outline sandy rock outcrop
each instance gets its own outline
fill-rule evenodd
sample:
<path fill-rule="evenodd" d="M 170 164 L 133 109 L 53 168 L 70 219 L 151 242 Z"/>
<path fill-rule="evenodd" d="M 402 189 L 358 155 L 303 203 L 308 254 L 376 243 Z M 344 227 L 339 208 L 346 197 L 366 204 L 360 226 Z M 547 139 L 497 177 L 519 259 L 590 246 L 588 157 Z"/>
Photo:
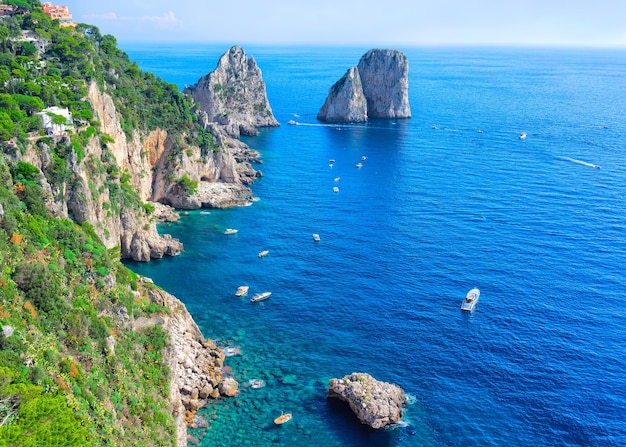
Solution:
<path fill-rule="evenodd" d="M 224 53 L 221 57 L 215 70 L 204 76 L 193 86 L 185 88 L 184 93 L 191 94 L 194 100 L 206 114 L 207 121 L 218 123 L 230 136 L 237 138 L 241 135 L 256 135 L 259 127 L 274 127 L 280 125 L 274 116 L 266 94 L 266 90 L 261 71 L 253 57 L 248 58 L 242 47 L 234 46 Z"/>
<path fill-rule="evenodd" d="M 362 56 L 357 66 L 350 68 L 346 74 L 330 88 L 327 98 L 317 116 L 319 120 L 329 122 L 364 122 L 369 118 L 390 119 L 412 117 L 408 97 L 408 61 L 405 55 L 398 50 L 380 49 L 372 49 Z"/>
<path fill-rule="evenodd" d="M 403 390 L 397 385 L 379 381 L 375 379 L 370 375 L 365 373 L 353 373 L 341 379 L 334 378 L 330 380 L 327 391 L 327 397 L 339 399 L 347 403 L 361 422 L 375 429 L 382 428 L 399 422 L 402 418 L 403 407 L 408 401 Z"/>

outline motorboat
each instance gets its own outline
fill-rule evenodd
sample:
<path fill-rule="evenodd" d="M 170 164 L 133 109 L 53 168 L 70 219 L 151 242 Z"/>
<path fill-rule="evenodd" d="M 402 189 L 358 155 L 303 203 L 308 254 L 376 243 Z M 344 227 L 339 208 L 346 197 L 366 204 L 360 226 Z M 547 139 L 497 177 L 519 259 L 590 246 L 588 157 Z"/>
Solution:
<path fill-rule="evenodd" d="M 478 288 L 472 288 L 467 294 L 465 298 L 462 303 L 461 308 L 462 310 L 472 312 L 475 307 L 480 295 L 480 292 Z"/>
<path fill-rule="evenodd" d="M 285 413 L 287 414 L 282 414 L 282 415 L 274 419 L 274 423 L 277 425 L 279 425 L 283 424 L 288 421 L 292 418 L 292 414 L 290 413 Z"/>
<path fill-rule="evenodd" d="M 333 190 L 335 193 L 339 192 L 339 188 L 335 186 L 334 188 L 333 186 Z"/>
<path fill-rule="evenodd" d="M 237 295 L 235 296 L 243 296 L 247 294 L 249 289 L 249 286 L 239 286 L 237 290 L 235 294 Z"/>
<path fill-rule="evenodd" d="M 257 302 L 262 301 L 268 299 L 271 295 L 273 293 L 269 292 L 264 292 L 262 293 L 258 293 L 253 296 L 250 301 L 253 302 Z"/>
<path fill-rule="evenodd" d="M 258 254 L 259 259 L 260 258 L 265 257 L 269 252 L 268 250 L 264 250 L 262 251 Z"/>
<path fill-rule="evenodd" d="M 223 347 L 223 352 L 226 357 L 230 357 L 234 356 L 241 355 L 241 352 L 239 347 L 236 347 L 228 346 L 224 348 Z"/>
<path fill-rule="evenodd" d="M 355 166 L 358 168 L 360 168 L 364 165 L 363 164 L 359 162 L 359 164 L 358 162 Z"/>
<path fill-rule="evenodd" d="M 259 389 L 264 387 L 265 386 L 265 382 L 263 380 L 259 379 L 252 379 L 248 381 L 248 383 L 251 389 Z"/>
<path fill-rule="evenodd" d="M 361 161 L 364 161 L 368 158 L 366 156 L 362 156 L 361 159 Z"/>
<path fill-rule="evenodd" d="M 339 182 L 340 181 L 340 177 L 338 177 L 334 178 L 335 183 L 336 182 Z"/>
<path fill-rule="evenodd" d="M 518 137 L 518 138 L 524 140 L 522 139 L 526 139 L 527 134 L 524 132 L 522 132 Z"/>
<path fill-rule="evenodd" d="M 320 241 L 320 237 L 319 234 L 313 234 L 313 239 L 315 242 L 319 242 Z"/>
<path fill-rule="evenodd" d="M 224 232 L 225 235 L 230 235 L 235 234 L 240 230 L 235 229 L 227 228 Z"/>

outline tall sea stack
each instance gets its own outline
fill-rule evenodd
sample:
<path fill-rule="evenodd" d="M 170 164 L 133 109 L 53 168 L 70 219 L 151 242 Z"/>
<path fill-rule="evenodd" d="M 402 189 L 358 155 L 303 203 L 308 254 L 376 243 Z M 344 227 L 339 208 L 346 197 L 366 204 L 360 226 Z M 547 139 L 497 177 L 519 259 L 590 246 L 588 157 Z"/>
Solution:
<path fill-rule="evenodd" d="M 232 138 L 237 138 L 241 135 L 258 135 L 258 127 L 275 127 L 280 125 L 274 116 L 267 97 L 265 84 L 263 80 L 261 71 L 253 57 L 248 58 L 243 48 L 234 45 L 231 49 L 222 55 L 215 70 L 199 79 L 196 85 L 185 88 L 184 93 L 191 94 L 195 102 L 199 104 L 202 111 L 206 113 L 204 121 L 218 123 Z"/>
<path fill-rule="evenodd" d="M 372 49 L 362 56 L 357 67 L 353 67 L 336 83 L 331 87 L 325 103 L 320 110 L 317 117 L 320 121 L 333 122 L 363 122 L 370 118 L 392 119 L 399 118 L 410 118 L 411 114 L 408 96 L 408 60 L 402 52 L 397 50 Z"/>

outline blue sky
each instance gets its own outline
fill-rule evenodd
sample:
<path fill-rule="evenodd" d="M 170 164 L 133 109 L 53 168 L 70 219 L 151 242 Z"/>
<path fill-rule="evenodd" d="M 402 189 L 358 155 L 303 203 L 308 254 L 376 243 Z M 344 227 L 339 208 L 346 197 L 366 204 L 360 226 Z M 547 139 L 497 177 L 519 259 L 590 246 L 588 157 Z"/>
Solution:
<path fill-rule="evenodd" d="M 299 44 L 374 45 L 391 44 L 408 46 L 417 45 L 482 45 L 611 46 L 626 46 L 626 0 L 362 0 L 358 1 L 346 0 L 230 0 L 224 1 L 204 0 L 58 0 L 59 4 L 67 5 L 77 21 L 97 25 L 102 33 L 115 35 L 120 42 L 146 41 L 191 41 L 236 44 Z"/>

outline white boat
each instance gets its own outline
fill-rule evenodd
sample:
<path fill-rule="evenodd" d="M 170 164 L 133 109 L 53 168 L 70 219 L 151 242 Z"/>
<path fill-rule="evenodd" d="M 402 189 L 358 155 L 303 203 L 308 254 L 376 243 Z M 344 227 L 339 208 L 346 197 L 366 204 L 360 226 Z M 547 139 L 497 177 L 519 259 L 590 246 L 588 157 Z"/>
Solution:
<path fill-rule="evenodd" d="M 254 295 L 251 299 L 251 302 L 255 302 L 262 301 L 268 299 L 271 295 L 273 293 L 269 292 L 264 292 L 262 293 L 258 293 Z"/>
<path fill-rule="evenodd" d="M 358 168 L 360 168 L 364 165 L 363 164 L 359 162 L 359 164 L 358 162 L 355 166 Z"/>
<path fill-rule="evenodd" d="M 334 180 L 335 182 L 339 182 L 340 181 L 340 177 L 336 177 Z"/>
<path fill-rule="evenodd" d="M 368 158 L 366 156 L 362 156 L 361 159 L 361 161 L 364 161 Z"/>
<path fill-rule="evenodd" d="M 480 295 L 480 292 L 478 288 L 472 288 L 467 294 L 461 305 L 461 309 L 465 311 L 472 311 L 475 307 Z"/>
<path fill-rule="evenodd" d="M 522 139 L 526 139 L 527 134 L 524 132 L 522 132 L 518 137 L 518 138 L 524 140 Z"/>
<path fill-rule="evenodd" d="M 269 252 L 268 250 L 264 250 L 262 251 L 258 254 L 259 259 L 260 258 L 265 257 Z"/>
<path fill-rule="evenodd" d="M 334 188 L 333 186 L 333 190 L 335 193 L 339 192 L 339 188 L 335 186 Z"/>
<path fill-rule="evenodd" d="M 240 230 L 235 229 L 227 228 L 224 232 L 225 235 L 230 235 L 235 234 Z"/>
<path fill-rule="evenodd" d="M 235 296 L 243 296 L 247 294 L 249 289 L 249 286 L 239 286 L 237 290 L 235 294 L 237 295 Z"/>
<path fill-rule="evenodd" d="M 313 234 L 313 239 L 315 242 L 319 242 L 320 241 L 320 237 L 319 234 Z"/>

